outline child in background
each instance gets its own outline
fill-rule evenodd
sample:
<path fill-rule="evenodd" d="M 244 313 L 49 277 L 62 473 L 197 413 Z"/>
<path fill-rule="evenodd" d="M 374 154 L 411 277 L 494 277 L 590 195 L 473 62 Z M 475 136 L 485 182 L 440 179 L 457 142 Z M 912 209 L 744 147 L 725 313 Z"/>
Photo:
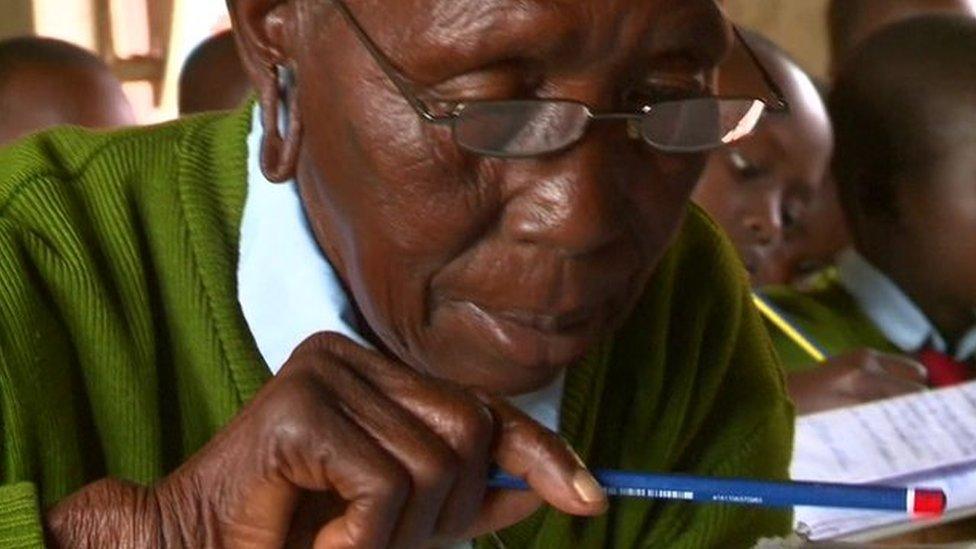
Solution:
<path fill-rule="evenodd" d="M 846 59 L 859 43 L 875 32 L 887 26 L 915 16 L 936 13 L 944 13 L 976 16 L 976 0 L 832 0 L 828 8 L 828 30 L 830 37 L 830 72 L 835 75 Z"/>
<path fill-rule="evenodd" d="M 786 113 L 770 113 L 753 135 L 712 155 L 693 198 L 725 229 L 740 255 L 754 286 L 787 282 L 820 265 L 826 258 L 808 252 L 813 236 L 807 224 L 807 212 L 824 188 L 831 149 L 831 130 L 825 106 L 813 82 L 786 53 L 766 39 L 754 33 L 746 33 L 746 38 L 790 103 L 791 109 Z M 719 93 L 733 96 L 737 90 L 746 89 L 756 77 L 755 65 L 741 48 L 734 50 L 719 72 Z"/>
<path fill-rule="evenodd" d="M 834 360 L 809 372 L 791 373 L 789 383 L 800 410 L 808 411 L 870 398 L 888 396 L 879 386 L 890 382 L 892 391 L 922 380 L 933 386 L 949 385 L 973 378 L 976 349 L 976 60 L 976 20 L 959 16 L 929 14 L 890 26 L 868 39 L 840 71 L 829 104 L 835 126 L 836 150 L 833 166 L 840 198 L 854 241 L 854 249 L 841 255 L 836 273 L 824 275 L 817 287 L 804 292 L 786 287 L 767 289 L 765 295 L 795 327 Z M 772 330 L 777 349 L 787 369 L 794 372 L 815 367 L 815 362 L 784 331 Z M 911 368 L 878 365 L 864 367 L 879 350 L 917 359 L 924 367 L 924 378 L 910 373 Z M 854 377 L 863 393 L 850 389 Z"/>
<path fill-rule="evenodd" d="M 181 116 L 203 112 L 229 110 L 239 107 L 247 98 L 252 91 L 251 85 L 237 51 L 232 31 L 224 31 L 205 40 L 193 50 L 183 65 L 179 80 L 179 111 Z"/>
<path fill-rule="evenodd" d="M 77 46 L 58 40 L 34 37 L 22 37 L 0 42 L 0 145 L 35 132 L 57 125 L 77 125 L 93 128 L 109 128 L 135 124 L 135 116 L 119 82 L 106 65 L 95 55 Z"/>

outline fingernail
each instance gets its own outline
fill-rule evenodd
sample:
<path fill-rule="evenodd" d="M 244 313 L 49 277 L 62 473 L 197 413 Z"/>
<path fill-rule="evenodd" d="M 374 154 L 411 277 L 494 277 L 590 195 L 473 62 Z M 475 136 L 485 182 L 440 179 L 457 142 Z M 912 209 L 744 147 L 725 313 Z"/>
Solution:
<path fill-rule="evenodd" d="M 573 480 L 573 486 L 580 498 L 587 503 L 594 503 L 604 500 L 605 494 L 602 488 L 593 476 L 586 469 L 579 469 L 575 474 Z"/>
<path fill-rule="evenodd" d="M 586 470 L 586 464 L 582 459 L 576 452 L 569 443 L 564 440 L 564 442 L 571 456 L 574 458 L 577 465 L 580 469 Z"/>

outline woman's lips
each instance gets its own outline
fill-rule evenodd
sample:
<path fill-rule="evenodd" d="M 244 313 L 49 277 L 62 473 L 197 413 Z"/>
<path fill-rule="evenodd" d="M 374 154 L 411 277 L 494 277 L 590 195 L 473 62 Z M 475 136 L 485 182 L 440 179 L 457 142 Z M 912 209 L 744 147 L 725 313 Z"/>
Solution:
<path fill-rule="evenodd" d="M 560 314 L 539 314 L 522 310 L 488 311 L 480 306 L 474 305 L 487 314 L 525 326 L 533 328 L 541 332 L 553 334 L 571 332 L 584 326 L 593 317 L 592 312 L 580 309 L 575 312 Z"/>
<path fill-rule="evenodd" d="M 530 311 L 508 309 L 496 311 L 469 301 L 454 301 L 447 304 L 457 312 L 464 327 L 486 341 L 505 358 L 525 367 L 541 367 L 564 366 L 582 358 L 591 345 L 598 330 L 598 316 L 593 310 L 579 309 L 564 313 L 539 313 Z"/>

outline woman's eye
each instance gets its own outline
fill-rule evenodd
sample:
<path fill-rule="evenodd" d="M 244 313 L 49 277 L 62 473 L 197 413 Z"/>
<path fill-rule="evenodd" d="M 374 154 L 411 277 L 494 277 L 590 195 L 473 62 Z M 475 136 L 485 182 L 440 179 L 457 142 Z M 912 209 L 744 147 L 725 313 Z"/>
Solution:
<path fill-rule="evenodd" d="M 674 101 L 697 98 L 708 96 L 707 90 L 687 87 L 646 85 L 632 87 L 626 90 L 623 96 L 623 106 L 629 110 L 640 110 L 644 107 L 667 101 Z"/>
<path fill-rule="evenodd" d="M 512 65 L 505 63 L 499 63 L 454 77 L 423 90 L 423 99 L 442 108 L 452 109 L 461 103 L 483 100 L 504 100 L 525 97 L 531 93 L 532 83 Z"/>
<path fill-rule="evenodd" d="M 457 112 L 465 102 L 457 100 L 448 100 L 427 98 L 425 101 L 435 116 L 447 116 L 458 113 Z"/>
<path fill-rule="evenodd" d="M 459 105 L 473 101 L 500 100 L 514 99 L 522 95 L 519 90 L 510 86 L 490 85 L 482 85 L 462 88 L 456 86 L 449 89 L 444 88 L 427 91 L 421 95 L 422 100 L 438 113 L 449 113 L 455 111 Z"/>

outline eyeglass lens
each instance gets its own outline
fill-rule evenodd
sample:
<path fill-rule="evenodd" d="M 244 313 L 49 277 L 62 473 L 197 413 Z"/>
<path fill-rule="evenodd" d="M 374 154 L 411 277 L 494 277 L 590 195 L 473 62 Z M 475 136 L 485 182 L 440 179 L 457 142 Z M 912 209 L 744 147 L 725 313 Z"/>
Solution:
<path fill-rule="evenodd" d="M 535 156 L 561 150 L 580 140 L 593 120 L 597 119 L 585 105 L 570 101 L 486 101 L 467 104 L 454 120 L 454 136 L 460 146 L 478 154 L 503 157 Z M 645 114 L 633 116 L 639 123 L 641 137 L 651 146 L 667 152 L 698 152 L 712 149 L 735 141 L 751 133 L 760 120 L 765 108 L 763 101 L 748 99 L 696 98 L 655 104 Z"/>
<path fill-rule="evenodd" d="M 734 142 L 750 134 L 758 124 L 765 110 L 765 105 L 762 101 L 749 99 L 699 98 L 679 101 L 664 102 L 654 105 L 642 120 L 641 129 L 642 136 L 649 144 L 663 151 L 678 152 L 697 152 L 709 150 Z"/>
<path fill-rule="evenodd" d="M 588 126 L 590 115 L 589 110 L 582 104 L 566 101 L 495 101 L 489 102 L 475 102 L 467 105 L 455 121 L 455 138 L 460 145 L 476 153 L 503 156 L 531 156 L 559 150 L 580 139 Z"/>

